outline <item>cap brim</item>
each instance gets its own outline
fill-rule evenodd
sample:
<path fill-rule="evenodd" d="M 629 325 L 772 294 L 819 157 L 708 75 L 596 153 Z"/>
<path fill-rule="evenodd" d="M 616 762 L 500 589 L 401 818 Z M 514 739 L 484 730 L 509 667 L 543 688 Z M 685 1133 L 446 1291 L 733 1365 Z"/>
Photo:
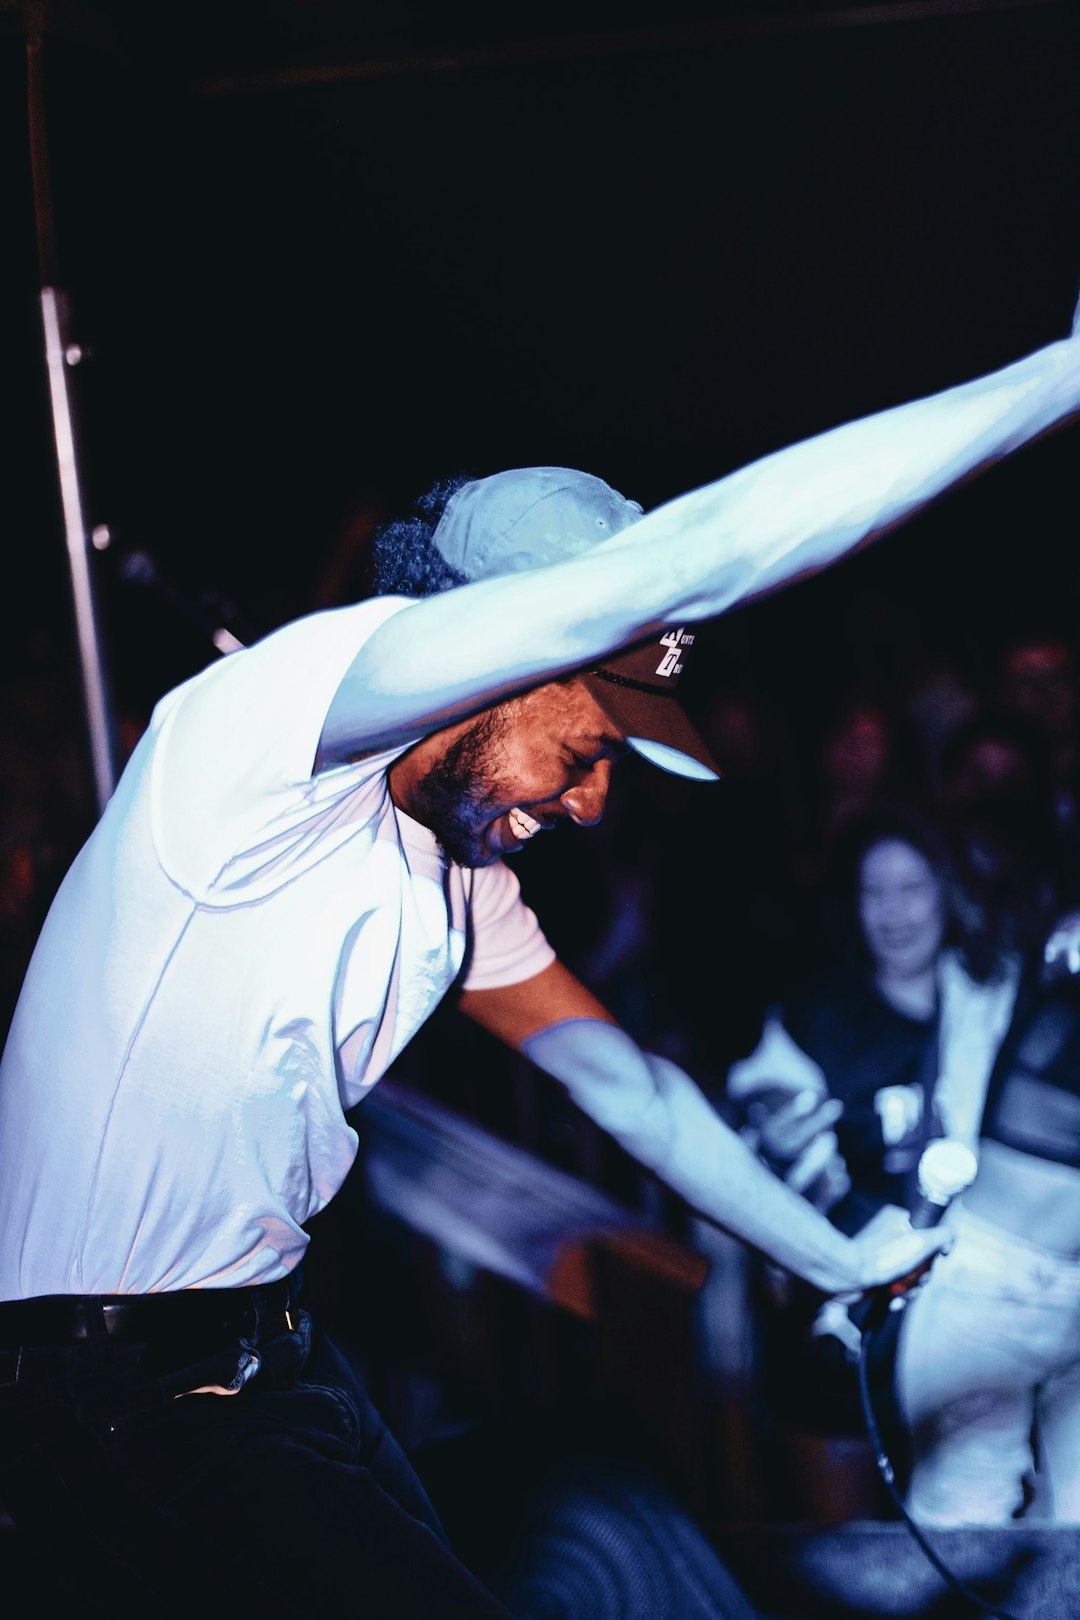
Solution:
<path fill-rule="evenodd" d="M 634 751 L 668 773 L 699 781 L 718 781 L 722 775 L 702 738 L 677 699 L 666 694 L 647 693 L 612 683 L 591 672 L 583 676 L 591 694 Z"/>
<path fill-rule="evenodd" d="M 628 746 L 651 764 L 671 774 L 698 781 L 716 781 L 721 779 L 721 773 L 689 753 L 674 748 L 667 744 L 644 738 L 629 736 L 627 740 Z"/>

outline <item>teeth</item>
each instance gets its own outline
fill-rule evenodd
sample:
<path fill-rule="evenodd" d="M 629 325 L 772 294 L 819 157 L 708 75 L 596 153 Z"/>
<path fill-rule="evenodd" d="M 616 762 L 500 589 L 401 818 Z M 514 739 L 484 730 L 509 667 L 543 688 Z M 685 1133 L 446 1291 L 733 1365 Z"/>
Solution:
<path fill-rule="evenodd" d="M 508 818 L 511 829 L 516 839 L 525 842 L 541 830 L 541 824 L 517 806 L 509 811 Z"/>

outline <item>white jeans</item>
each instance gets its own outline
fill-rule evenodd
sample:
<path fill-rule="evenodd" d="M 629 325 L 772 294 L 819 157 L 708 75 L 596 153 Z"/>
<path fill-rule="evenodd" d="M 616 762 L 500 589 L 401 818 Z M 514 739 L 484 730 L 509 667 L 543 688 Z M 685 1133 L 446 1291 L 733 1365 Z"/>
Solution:
<path fill-rule="evenodd" d="M 951 1252 L 937 1260 L 925 1285 L 906 1307 L 899 1343 L 897 1371 L 899 1401 L 912 1436 L 914 1467 L 906 1505 L 914 1520 L 940 1526 L 1004 1523 L 1023 1505 L 1023 1477 L 1036 1479 L 1032 1516 L 1068 1523 L 1080 1522 L 1080 1261 L 1061 1258 L 960 1210 L 955 1219 L 956 1239 Z"/>

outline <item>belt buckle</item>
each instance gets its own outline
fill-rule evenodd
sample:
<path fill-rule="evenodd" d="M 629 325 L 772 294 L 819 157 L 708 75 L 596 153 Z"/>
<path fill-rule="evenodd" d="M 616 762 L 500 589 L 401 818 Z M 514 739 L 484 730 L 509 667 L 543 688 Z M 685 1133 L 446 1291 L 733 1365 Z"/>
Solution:
<path fill-rule="evenodd" d="M 100 1316 L 102 1327 L 106 1336 L 110 1339 L 122 1336 L 125 1311 L 124 1302 L 119 1303 L 102 1304 L 100 1308 Z"/>

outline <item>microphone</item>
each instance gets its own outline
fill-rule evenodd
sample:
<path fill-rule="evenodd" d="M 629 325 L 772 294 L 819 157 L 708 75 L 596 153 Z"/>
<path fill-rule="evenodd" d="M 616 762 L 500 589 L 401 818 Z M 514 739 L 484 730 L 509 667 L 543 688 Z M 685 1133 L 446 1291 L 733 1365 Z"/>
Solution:
<path fill-rule="evenodd" d="M 910 1215 L 911 1225 L 917 1229 L 927 1229 L 938 1224 L 944 1216 L 951 1202 L 971 1184 L 977 1171 L 977 1161 L 974 1153 L 967 1144 L 957 1139 L 945 1137 L 934 1140 L 924 1150 L 918 1162 L 917 1175 L 917 1193 Z"/>
<path fill-rule="evenodd" d="M 978 1166 L 976 1157 L 970 1146 L 956 1138 L 937 1138 L 924 1149 L 917 1166 L 917 1191 L 909 1217 L 913 1228 L 924 1230 L 940 1223 L 953 1200 L 973 1182 Z M 909 1292 L 926 1273 L 937 1257 L 935 1252 L 911 1272 L 887 1285 L 884 1291 L 889 1311 L 901 1309 Z"/>
<path fill-rule="evenodd" d="M 917 1191 L 909 1217 L 913 1227 L 920 1230 L 928 1229 L 940 1223 L 951 1204 L 974 1180 L 978 1167 L 976 1155 L 967 1144 L 956 1138 L 936 1138 L 923 1151 L 917 1166 Z M 912 1271 L 886 1285 L 876 1288 L 849 1309 L 849 1314 L 858 1327 L 876 1330 L 882 1326 L 888 1314 L 903 1309 L 910 1291 L 924 1278 L 937 1257 L 935 1252 Z"/>

